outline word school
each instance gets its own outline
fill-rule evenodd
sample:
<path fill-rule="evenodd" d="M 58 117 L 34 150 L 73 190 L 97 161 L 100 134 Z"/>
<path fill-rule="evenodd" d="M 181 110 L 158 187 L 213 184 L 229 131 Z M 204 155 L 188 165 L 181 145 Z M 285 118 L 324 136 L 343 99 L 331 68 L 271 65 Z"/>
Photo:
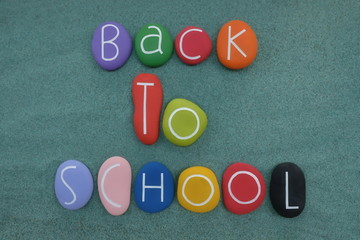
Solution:
<path fill-rule="evenodd" d="M 223 174 L 222 181 L 222 192 L 224 207 L 234 214 L 247 214 L 257 209 L 263 202 L 266 192 L 266 186 L 262 174 L 254 167 L 245 163 L 234 163 L 227 168 Z M 171 172 L 162 164 L 158 162 L 149 162 L 141 168 L 135 178 L 134 189 L 134 196 L 137 206 L 145 212 L 153 213 L 161 211 L 170 206 L 175 196 L 175 183 Z M 214 172 L 208 168 L 200 166 L 196 166 L 185 169 L 179 176 L 177 183 L 177 198 L 180 205 L 189 211 L 201 213 L 212 211 L 218 204 L 220 199 L 220 187 Z M 111 157 L 104 162 L 98 171 L 98 192 L 104 208 L 112 215 L 116 216 L 124 214 L 130 205 L 132 173 L 131 167 L 128 161 L 121 157 Z M 305 206 L 305 178 L 301 169 L 293 163 L 283 163 L 276 166 L 272 173 L 270 184 L 270 196 L 273 207 L 281 216 L 289 218 L 298 216 L 303 210 Z M 55 192 L 60 205 L 67 209 L 74 210 L 81 208 L 87 204 L 93 194 L 93 178 L 88 168 L 81 162 L 74 160 L 69 160 L 62 163 L 58 168 L 55 179 Z"/>
<path fill-rule="evenodd" d="M 158 24 L 147 24 L 139 30 L 134 40 L 135 51 L 140 61 L 145 65 L 151 67 L 159 67 L 168 61 L 171 57 L 173 53 L 174 45 L 176 53 L 183 63 L 190 65 L 195 65 L 200 63 L 207 59 L 211 52 L 212 48 L 212 42 L 209 36 L 205 30 L 198 27 L 190 26 L 184 28 L 176 37 L 174 43 L 171 35 L 166 28 Z M 246 67 L 252 63 L 256 57 L 258 49 L 258 42 L 255 33 L 247 23 L 239 20 L 233 20 L 223 25 L 218 34 L 216 44 L 217 57 L 224 66 L 230 69 L 241 69 Z M 125 64 L 132 52 L 133 44 L 130 34 L 122 25 L 116 22 L 105 22 L 98 26 L 93 35 L 92 44 L 92 53 L 97 63 L 105 70 L 115 70 Z"/>

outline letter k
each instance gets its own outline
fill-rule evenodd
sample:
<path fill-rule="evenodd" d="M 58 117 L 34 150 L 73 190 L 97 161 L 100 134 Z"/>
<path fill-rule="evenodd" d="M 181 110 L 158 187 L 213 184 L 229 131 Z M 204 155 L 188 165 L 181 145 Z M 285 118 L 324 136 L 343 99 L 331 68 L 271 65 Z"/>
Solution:
<path fill-rule="evenodd" d="M 231 26 L 229 26 L 228 29 L 228 45 L 227 60 L 230 60 L 231 58 L 231 45 L 232 45 L 246 58 L 247 56 L 239 47 L 233 40 L 240 36 L 241 35 L 245 32 L 246 32 L 246 29 L 244 29 L 237 33 L 236 35 L 232 36 L 231 35 Z"/>

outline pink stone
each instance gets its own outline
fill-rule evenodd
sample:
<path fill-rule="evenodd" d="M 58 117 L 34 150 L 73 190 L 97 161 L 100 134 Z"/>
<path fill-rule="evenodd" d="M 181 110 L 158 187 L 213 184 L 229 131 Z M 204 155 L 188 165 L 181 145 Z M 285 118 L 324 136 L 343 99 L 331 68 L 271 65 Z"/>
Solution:
<path fill-rule="evenodd" d="M 131 167 L 127 160 L 121 157 L 114 156 L 108 159 L 103 163 L 99 170 L 98 177 L 98 189 L 100 198 L 103 205 L 108 212 L 112 215 L 116 216 L 124 214 L 127 210 L 129 206 L 130 202 L 131 188 Z"/>

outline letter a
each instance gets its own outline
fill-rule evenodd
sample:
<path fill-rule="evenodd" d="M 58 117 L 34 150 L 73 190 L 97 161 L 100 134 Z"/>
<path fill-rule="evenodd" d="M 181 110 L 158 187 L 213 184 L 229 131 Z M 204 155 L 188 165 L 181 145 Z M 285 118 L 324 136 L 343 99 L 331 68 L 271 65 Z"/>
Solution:
<path fill-rule="evenodd" d="M 160 29 L 156 26 L 149 26 L 148 29 L 156 29 L 158 32 L 158 34 L 150 34 L 143 37 L 140 44 L 141 49 L 144 54 L 152 54 L 158 52 L 160 52 L 160 54 L 163 54 L 163 52 L 161 48 L 162 37 L 162 33 Z M 158 48 L 154 50 L 148 51 L 144 49 L 144 42 L 147 38 L 151 38 L 149 37 L 155 37 L 159 38 L 158 44 Z"/>

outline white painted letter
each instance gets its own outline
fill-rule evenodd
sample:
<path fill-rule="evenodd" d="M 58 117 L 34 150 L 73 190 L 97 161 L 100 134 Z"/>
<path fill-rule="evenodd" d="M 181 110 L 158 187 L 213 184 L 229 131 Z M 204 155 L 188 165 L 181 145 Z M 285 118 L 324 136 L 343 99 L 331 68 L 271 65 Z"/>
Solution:
<path fill-rule="evenodd" d="M 142 202 L 145 202 L 145 189 L 161 189 L 161 202 L 165 201 L 164 200 L 164 184 L 163 175 L 165 174 L 161 173 L 161 184 L 162 185 L 158 186 L 145 185 L 145 179 L 146 175 L 144 172 L 142 175 Z"/>
<path fill-rule="evenodd" d="M 138 82 L 137 85 L 140 86 L 144 86 L 143 104 L 143 134 L 146 135 L 147 133 L 147 107 L 146 109 L 147 103 L 147 86 L 154 86 L 154 83 L 148 83 Z"/>
<path fill-rule="evenodd" d="M 121 205 L 114 202 L 108 197 L 105 191 L 104 186 L 105 183 L 105 179 L 107 175 L 113 168 L 121 166 L 120 165 L 120 163 L 113 165 L 107 169 L 106 170 L 101 180 L 101 191 L 103 195 L 107 202 L 108 202 L 115 207 L 120 208 L 121 206 Z"/>
<path fill-rule="evenodd" d="M 231 45 L 233 45 L 246 59 L 247 55 L 233 42 L 233 40 L 243 34 L 246 30 L 247 29 L 244 29 L 235 35 L 236 36 L 231 37 L 231 26 L 229 26 L 228 29 L 228 45 L 227 60 L 230 60 L 231 56 L 230 58 L 231 52 Z"/>
<path fill-rule="evenodd" d="M 141 49 L 144 54 L 152 54 L 158 52 L 160 52 L 160 54 L 163 54 L 163 52 L 161 48 L 162 37 L 162 33 L 160 29 L 158 27 L 154 26 L 149 26 L 148 29 L 155 29 L 157 30 L 159 34 L 150 34 L 143 37 L 140 44 Z M 158 44 L 158 48 L 154 50 L 150 51 L 145 50 L 144 47 L 144 43 L 145 39 L 149 38 L 150 37 L 158 37 L 159 39 Z"/>
<path fill-rule="evenodd" d="M 228 190 L 233 200 L 240 204 L 246 205 L 249 204 L 253 203 L 257 200 L 261 193 L 261 188 L 259 180 L 254 174 L 248 171 L 238 171 L 232 175 L 228 183 Z M 256 196 L 252 199 L 248 201 L 241 201 L 235 197 L 231 189 L 231 186 L 232 182 L 237 175 L 241 175 L 242 174 L 248 175 L 254 179 L 257 185 L 258 191 Z"/>
<path fill-rule="evenodd" d="M 168 120 L 169 130 L 170 128 L 171 133 L 177 138 L 181 140 L 186 140 L 191 138 L 199 131 L 200 125 L 200 121 L 199 117 L 195 111 L 189 108 L 185 107 L 181 107 L 173 111 L 170 116 Z M 197 123 L 195 131 L 191 134 L 187 136 L 181 137 L 183 136 L 180 136 L 173 130 L 172 125 L 171 123 L 172 119 L 176 113 L 180 111 L 185 111 L 190 111 L 195 116 Z"/>
<path fill-rule="evenodd" d="M 117 45 L 114 42 L 114 40 L 118 37 L 120 32 L 118 28 L 115 25 L 111 24 L 105 24 L 101 29 L 101 55 L 103 60 L 106 61 L 111 61 L 117 58 L 119 53 L 119 49 Z M 106 44 L 110 44 L 114 46 L 116 50 L 116 54 L 111 58 L 106 58 L 104 52 L 105 52 L 104 45 Z M 108 28 L 106 27 L 111 27 L 115 28 L 117 33 L 116 34 L 112 39 L 105 41 L 104 40 L 104 36 L 105 28 Z"/>
<path fill-rule="evenodd" d="M 285 181 L 286 179 L 285 186 L 285 194 L 286 209 L 299 209 L 299 206 L 289 206 L 289 193 L 288 178 L 288 173 L 286 170 L 285 175 Z"/>
<path fill-rule="evenodd" d="M 68 166 L 64 168 L 61 172 L 61 179 L 63 183 L 69 190 L 72 194 L 73 196 L 73 200 L 69 202 L 64 202 L 64 204 L 69 205 L 73 205 L 71 204 L 75 203 L 77 198 L 75 193 L 73 189 L 68 185 L 66 181 L 65 181 L 63 176 L 66 170 L 67 171 L 69 169 L 76 169 L 76 166 Z"/>
<path fill-rule="evenodd" d="M 186 31 L 181 35 L 179 45 L 180 47 L 180 51 L 182 55 L 186 58 L 190 60 L 195 60 L 200 58 L 201 57 L 200 55 L 196 56 L 188 56 L 188 55 L 184 53 L 182 45 L 183 41 L 183 37 L 184 38 L 187 33 L 188 35 L 188 33 L 193 31 L 202 32 L 202 30 L 198 29 L 190 29 Z"/>
<path fill-rule="evenodd" d="M 195 174 L 187 177 L 184 182 L 182 188 L 182 194 L 185 200 L 190 204 L 194 206 L 202 206 L 206 204 L 210 201 L 214 194 L 215 190 L 214 191 L 214 186 L 210 179 L 207 177 L 203 175 L 199 174 Z M 200 203 L 195 203 L 189 200 L 187 197 L 185 193 L 185 188 L 188 181 L 192 178 L 194 178 L 195 177 L 199 177 L 205 179 L 209 184 L 211 188 L 211 192 L 208 198 L 204 201 Z"/>

